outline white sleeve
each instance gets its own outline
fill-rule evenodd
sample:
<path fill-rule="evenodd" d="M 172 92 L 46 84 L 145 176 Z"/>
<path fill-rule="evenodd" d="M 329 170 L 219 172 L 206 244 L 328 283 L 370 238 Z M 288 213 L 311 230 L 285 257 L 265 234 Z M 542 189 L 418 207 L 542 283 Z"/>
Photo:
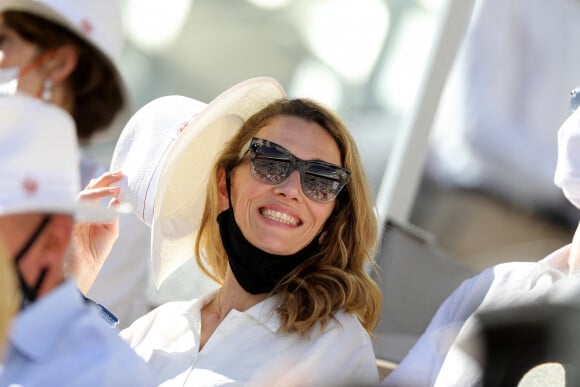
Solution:
<path fill-rule="evenodd" d="M 477 275 L 463 282 L 440 306 L 426 330 L 406 356 L 393 372 L 381 382 L 383 386 L 401 387 L 432 386 L 450 347 L 466 319 L 479 307 L 492 283 L 494 276 L 493 268 L 489 268 Z"/>

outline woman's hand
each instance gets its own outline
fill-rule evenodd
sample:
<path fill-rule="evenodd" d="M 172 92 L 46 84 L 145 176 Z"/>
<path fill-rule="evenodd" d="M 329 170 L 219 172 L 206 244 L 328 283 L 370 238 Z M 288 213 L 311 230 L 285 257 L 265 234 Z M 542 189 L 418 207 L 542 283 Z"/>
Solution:
<path fill-rule="evenodd" d="M 69 271 L 76 281 L 78 287 L 85 295 L 91 287 L 118 237 L 119 227 L 118 217 L 113 222 L 104 224 L 90 223 L 79 223 L 75 225 L 74 234 L 73 252 Z M 84 201 L 93 201 L 97 202 L 103 199 L 110 198 L 109 207 L 115 206 L 120 204 L 117 198 L 120 192 L 119 188 L 110 186 L 123 178 L 123 174 L 119 172 L 107 172 L 97 178 L 92 179 L 85 189 L 78 194 L 77 199 Z"/>

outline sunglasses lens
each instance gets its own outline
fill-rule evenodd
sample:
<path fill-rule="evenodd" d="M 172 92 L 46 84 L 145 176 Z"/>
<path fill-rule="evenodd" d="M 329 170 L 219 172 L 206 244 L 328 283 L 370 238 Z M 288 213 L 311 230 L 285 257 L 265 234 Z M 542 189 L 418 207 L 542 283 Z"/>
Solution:
<path fill-rule="evenodd" d="M 252 161 L 252 172 L 255 177 L 268 184 L 278 184 L 284 180 L 289 174 L 292 164 L 290 160 L 281 158 L 273 158 L 269 155 L 266 155 L 257 151 Z"/>
<path fill-rule="evenodd" d="M 327 166 L 311 163 L 304 169 L 303 184 L 303 189 L 305 194 L 313 200 L 323 202 L 328 202 L 335 198 L 341 186 L 341 180 L 338 175 L 336 170 L 331 167 Z"/>

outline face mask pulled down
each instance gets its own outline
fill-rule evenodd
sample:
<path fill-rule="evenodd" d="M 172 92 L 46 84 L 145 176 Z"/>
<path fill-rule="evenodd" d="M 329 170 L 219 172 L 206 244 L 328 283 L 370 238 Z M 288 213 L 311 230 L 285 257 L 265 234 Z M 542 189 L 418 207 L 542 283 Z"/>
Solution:
<path fill-rule="evenodd" d="M 18 278 L 21 294 L 21 301 L 20 310 L 23 310 L 37 299 L 40 288 L 48 272 L 46 268 L 42 269 L 33 286 L 29 286 L 22 274 L 19 268 L 18 264 L 24 257 L 40 236 L 46 227 L 51 217 L 47 215 L 43 219 L 40 224 L 29 238 L 27 242 L 15 256 L 14 259 L 15 270 Z"/>
<path fill-rule="evenodd" d="M 311 243 L 293 255 L 279 255 L 267 253 L 251 244 L 244 236 L 236 223 L 233 210 L 231 206 L 217 216 L 217 220 L 223 245 L 228 256 L 230 267 L 236 279 L 245 291 L 251 294 L 270 293 L 280 281 L 300 264 L 320 251 L 319 235 L 315 237 Z"/>

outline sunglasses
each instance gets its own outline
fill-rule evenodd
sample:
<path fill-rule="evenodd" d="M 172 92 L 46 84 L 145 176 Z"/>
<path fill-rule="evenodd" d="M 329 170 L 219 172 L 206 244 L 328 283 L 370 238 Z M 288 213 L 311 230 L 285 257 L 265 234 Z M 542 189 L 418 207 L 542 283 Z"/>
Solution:
<path fill-rule="evenodd" d="M 264 183 L 274 185 L 281 183 L 291 175 L 295 170 L 299 170 L 302 190 L 307 197 L 315 201 L 326 203 L 333 200 L 347 183 L 350 177 L 350 172 L 342 167 L 322 161 L 314 160 L 303 160 L 297 157 L 280 145 L 266 140 L 254 137 L 250 142 L 249 146 L 251 171 L 252 175 Z"/>

